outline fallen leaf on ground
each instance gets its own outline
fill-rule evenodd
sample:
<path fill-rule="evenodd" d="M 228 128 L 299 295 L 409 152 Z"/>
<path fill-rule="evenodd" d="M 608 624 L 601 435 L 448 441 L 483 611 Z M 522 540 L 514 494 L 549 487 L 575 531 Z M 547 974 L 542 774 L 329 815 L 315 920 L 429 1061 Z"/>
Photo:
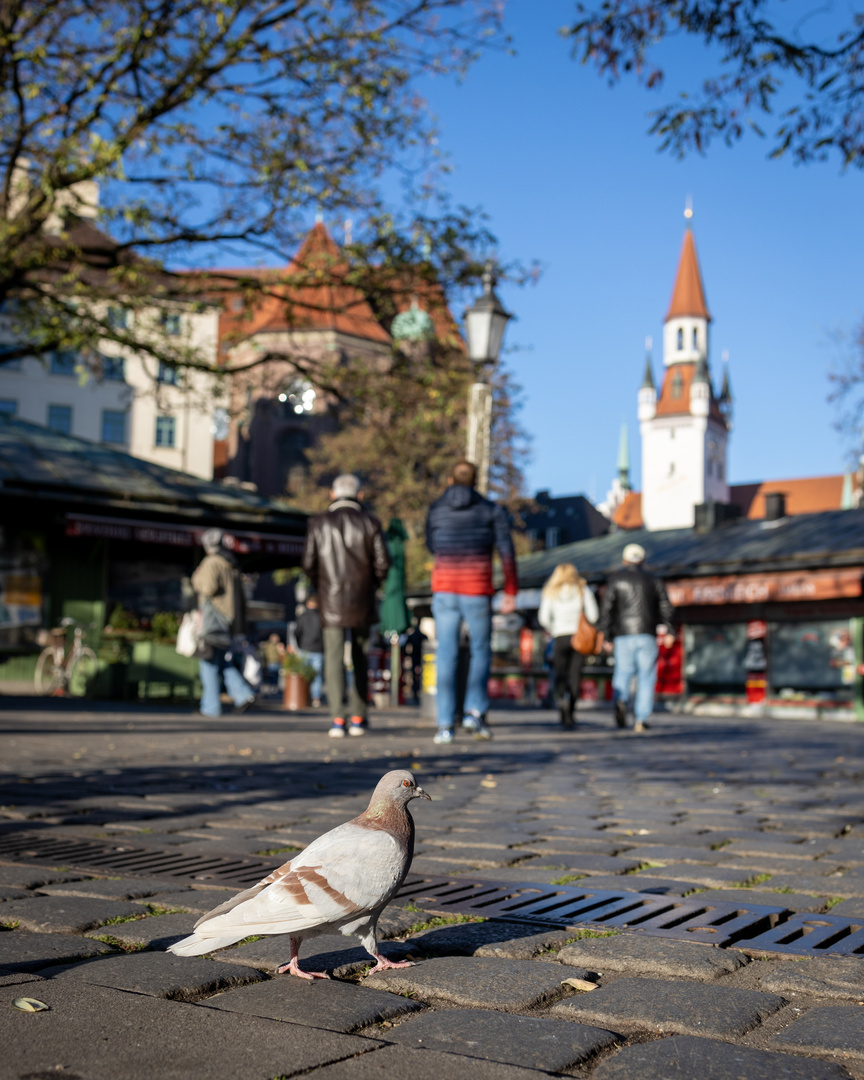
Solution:
<path fill-rule="evenodd" d="M 49 1010 L 50 1007 L 45 1003 L 33 998 L 17 998 L 12 1001 L 12 1007 L 21 1011 L 30 1012 L 35 1012 Z"/>
<path fill-rule="evenodd" d="M 598 988 L 598 984 L 590 981 L 576 978 L 569 978 L 562 981 L 562 985 L 567 985 L 577 990 L 587 992 Z"/>

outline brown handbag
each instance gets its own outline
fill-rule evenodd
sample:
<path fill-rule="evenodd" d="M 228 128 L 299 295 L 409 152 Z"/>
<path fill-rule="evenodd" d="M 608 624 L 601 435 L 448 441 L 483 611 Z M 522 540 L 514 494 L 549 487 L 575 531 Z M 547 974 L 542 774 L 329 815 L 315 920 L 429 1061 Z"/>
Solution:
<path fill-rule="evenodd" d="M 597 630 L 586 618 L 583 609 L 580 613 L 579 626 L 570 639 L 571 648 L 576 652 L 586 656 L 592 655 L 599 652 L 602 645 L 602 637 Z"/>

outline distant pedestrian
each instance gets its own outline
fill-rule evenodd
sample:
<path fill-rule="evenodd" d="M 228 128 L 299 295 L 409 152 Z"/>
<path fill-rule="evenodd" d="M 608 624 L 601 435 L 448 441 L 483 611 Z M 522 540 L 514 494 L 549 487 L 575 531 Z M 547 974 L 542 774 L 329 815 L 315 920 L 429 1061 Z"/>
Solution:
<path fill-rule="evenodd" d="M 582 613 L 592 626 L 597 623 L 599 612 L 593 593 L 572 563 L 561 563 L 555 569 L 543 588 L 538 616 L 539 623 L 553 638 L 552 662 L 554 674 L 554 692 L 555 704 L 559 711 L 562 726 L 569 729 L 575 727 L 575 713 L 580 691 L 584 655 L 572 648 L 571 639 L 579 627 Z"/>
<path fill-rule="evenodd" d="M 405 658 L 405 666 L 410 669 L 412 704 L 419 705 L 420 701 L 420 692 L 422 683 L 423 643 L 427 639 L 420 629 L 419 620 L 415 620 L 405 635 L 403 650 Z"/>
<path fill-rule="evenodd" d="M 624 548 L 622 556 L 624 567 L 609 576 L 597 628 L 603 633 L 607 643 L 613 640 L 614 656 L 613 692 L 616 722 L 619 728 L 626 728 L 631 679 L 636 675 L 637 685 L 634 706 L 634 732 L 643 731 L 653 711 L 658 656 L 657 637 L 658 628 L 665 634 L 664 642 L 668 647 L 675 641 L 672 629 L 674 613 L 662 582 L 642 568 L 646 553 L 640 544 L 631 543 Z"/>
<path fill-rule="evenodd" d="M 476 468 L 471 462 L 461 461 L 452 470 L 448 487 L 430 508 L 426 526 L 426 543 L 435 560 L 432 576 L 432 610 L 435 620 L 437 643 L 437 730 L 433 742 L 440 744 L 452 742 L 456 717 L 460 627 L 464 618 L 470 638 L 470 661 L 461 726 L 479 738 L 490 739 L 492 734 L 486 722 L 488 707 L 488 681 L 491 658 L 491 598 L 494 594 L 492 575 L 492 556 L 496 547 L 501 560 L 505 583 L 501 611 L 505 614 L 513 613 L 518 586 L 515 556 L 506 510 L 475 491 Z"/>
<path fill-rule="evenodd" d="M 323 688 L 322 674 L 324 666 L 324 649 L 322 628 L 317 595 L 310 595 L 306 601 L 304 610 L 297 619 L 294 632 L 299 655 L 314 669 L 315 675 L 310 687 L 311 705 L 316 708 L 320 706 Z"/>
<path fill-rule="evenodd" d="M 278 686 L 279 676 L 286 649 L 278 633 L 274 632 L 269 635 L 267 640 L 263 645 L 263 652 L 268 683 Z"/>
<path fill-rule="evenodd" d="M 191 583 L 198 596 L 202 617 L 198 656 L 202 691 L 200 713 L 213 718 L 221 715 L 220 693 L 222 679 L 237 711 L 245 712 L 255 700 L 255 692 L 235 665 L 235 658 L 243 658 L 241 643 L 246 632 L 245 599 L 235 556 L 224 544 L 224 533 L 215 527 L 203 533 L 201 541 L 206 556 L 192 575 Z"/>
<path fill-rule="evenodd" d="M 303 561 L 303 568 L 317 594 L 323 635 L 325 684 L 332 721 L 330 737 L 342 737 L 347 733 L 343 704 L 346 683 L 344 657 L 346 635 L 350 630 L 353 673 L 350 691 L 350 723 L 348 735 L 364 735 L 368 727 L 368 653 L 369 629 L 376 616 L 375 592 L 386 575 L 390 561 L 380 521 L 362 507 L 361 483 L 356 476 L 345 474 L 335 478 L 330 494 L 331 503 L 327 511 L 311 518 L 308 524 Z"/>

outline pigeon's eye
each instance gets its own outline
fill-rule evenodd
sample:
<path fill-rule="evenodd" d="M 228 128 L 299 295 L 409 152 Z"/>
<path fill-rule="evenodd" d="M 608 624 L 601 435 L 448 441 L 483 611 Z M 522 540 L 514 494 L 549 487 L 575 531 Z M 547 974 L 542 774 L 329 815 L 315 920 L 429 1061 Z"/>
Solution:
<path fill-rule="evenodd" d="M 411 785 L 410 781 L 406 779 L 407 780 L 403 780 L 403 786 L 408 787 L 412 786 Z"/>

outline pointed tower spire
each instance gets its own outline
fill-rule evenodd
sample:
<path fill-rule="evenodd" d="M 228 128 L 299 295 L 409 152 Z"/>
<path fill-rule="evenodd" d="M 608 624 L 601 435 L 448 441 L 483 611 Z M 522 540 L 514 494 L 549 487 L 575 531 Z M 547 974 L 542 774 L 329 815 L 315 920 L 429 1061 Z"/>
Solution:
<path fill-rule="evenodd" d="M 707 308 L 693 233 L 688 222 L 683 241 L 675 283 L 665 321 L 684 316 L 689 316 L 712 321 Z"/>
<path fill-rule="evenodd" d="M 724 350 L 722 355 L 724 372 L 721 390 L 718 402 L 719 409 L 726 423 L 727 429 L 731 430 L 732 425 L 733 405 L 733 397 L 731 389 L 731 384 L 729 376 L 728 363 L 729 356 L 728 350 Z"/>
<path fill-rule="evenodd" d="M 628 437 L 628 431 L 626 421 L 622 421 L 619 443 L 619 449 L 617 466 L 618 470 L 618 476 L 621 487 L 624 491 L 631 491 L 631 486 L 629 481 L 630 463 Z"/>
<path fill-rule="evenodd" d="M 655 389 L 655 385 L 652 366 L 652 339 L 649 335 L 645 340 L 646 354 L 646 366 L 643 381 L 641 385 L 641 389 Z"/>

